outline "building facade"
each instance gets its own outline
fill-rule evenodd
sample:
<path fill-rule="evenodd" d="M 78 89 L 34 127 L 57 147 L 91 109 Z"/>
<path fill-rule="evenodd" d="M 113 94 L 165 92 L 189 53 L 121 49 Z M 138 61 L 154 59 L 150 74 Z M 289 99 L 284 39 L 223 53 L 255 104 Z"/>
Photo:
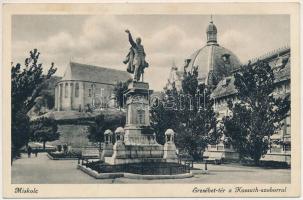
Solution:
<path fill-rule="evenodd" d="M 252 65 L 256 64 L 256 60 L 260 60 L 268 62 L 270 66 L 274 69 L 276 87 L 273 95 L 276 97 L 290 96 L 290 48 L 286 47 L 271 52 L 252 61 Z M 290 126 L 291 128 L 290 117 L 290 110 L 288 116 L 284 120 L 284 126 L 277 132 L 271 136 L 271 145 L 269 150 L 262 160 L 271 160 L 285 162 L 290 163 L 291 155 L 291 133 Z M 212 98 L 214 102 L 214 109 L 218 114 L 218 119 L 219 123 L 223 117 L 228 115 L 230 111 L 227 106 L 227 103 L 229 100 L 236 101 L 236 94 L 237 92 L 234 85 L 234 76 L 230 76 L 221 80 L 213 91 L 212 94 Z M 222 156 L 227 159 L 236 159 L 238 155 L 236 151 L 229 145 L 224 143 L 224 137 L 221 143 L 217 145 L 209 145 L 207 150 L 209 155 L 214 156 Z"/>
<path fill-rule="evenodd" d="M 118 70 L 95 66 L 83 64 L 72 62 L 70 64 L 67 68 L 62 79 L 56 84 L 55 89 L 55 111 L 69 111 L 74 110 L 81 111 L 95 109 L 100 109 L 113 106 L 115 98 L 113 91 L 115 84 L 119 81 L 125 81 L 132 77 L 125 71 Z"/>
<path fill-rule="evenodd" d="M 182 75 L 183 71 L 192 71 L 197 68 L 198 74 L 198 81 L 205 84 L 212 89 L 212 93 L 211 98 L 214 102 L 214 109 L 217 114 L 219 123 L 225 115 L 226 117 L 230 112 L 228 108 L 227 103 L 229 100 L 236 101 L 236 94 L 237 92 L 234 85 L 234 78 L 233 73 L 239 69 L 242 65 L 236 55 L 231 51 L 221 46 L 217 42 L 217 29 L 212 20 L 208 26 L 206 31 L 207 39 L 207 44 L 193 53 L 188 60 L 186 59 L 182 70 L 178 70 L 175 66 L 172 67 L 169 79 L 166 88 L 171 88 L 173 83 L 174 83 L 177 89 L 181 90 Z M 267 61 L 274 70 L 276 82 L 275 96 L 281 96 L 290 95 L 290 47 L 286 47 L 274 51 L 251 61 L 252 65 L 256 64 L 257 60 Z M 290 112 L 289 116 L 284 119 L 284 127 L 271 137 L 271 146 L 267 154 L 261 159 L 266 160 L 282 161 L 290 164 L 291 137 L 290 126 Z M 228 160 L 234 160 L 238 159 L 239 155 L 230 144 L 226 143 L 227 138 L 223 136 L 220 143 L 216 145 L 209 145 L 205 152 L 205 156 L 221 158 Z"/>

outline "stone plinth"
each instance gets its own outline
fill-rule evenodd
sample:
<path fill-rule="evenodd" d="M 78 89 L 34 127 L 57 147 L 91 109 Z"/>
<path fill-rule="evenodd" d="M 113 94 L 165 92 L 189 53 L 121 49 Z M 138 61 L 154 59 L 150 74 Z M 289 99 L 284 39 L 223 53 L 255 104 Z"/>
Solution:
<path fill-rule="evenodd" d="M 129 84 L 128 89 L 125 94 L 127 110 L 126 124 L 124 130 L 123 136 L 123 140 L 117 141 L 113 148 L 113 156 L 105 158 L 105 162 L 111 164 L 135 163 L 142 162 L 159 162 L 163 161 L 163 145 L 158 144 L 154 134 L 151 134 L 149 114 L 149 96 L 152 92 L 149 88 L 148 83 L 140 82 L 133 82 Z"/>
<path fill-rule="evenodd" d="M 105 162 L 109 164 L 124 164 L 128 163 L 149 162 L 163 162 L 163 146 L 158 144 L 159 145 L 122 145 L 114 146 L 114 153 L 112 157 L 107 157 L 105 158 Z"/>
<path fill-rule="evenodd" d="M 113 154 L 113 147 L 112 140 L 113 134 L 111 130 L 107 129 L 104 133 L 104 143 L 102 153 L 101 152 L 100 160 L 104 161 L 105 157 L 111 157 Z"/>
<path fill-rule="evenodd" d="M 104 161 L 105 159 L 105 157 L 111 157 L 113 154 L 113 144 L 104 144 L 103 149 L 101 153 L 100 160 Z"/>
<path fill-rule="evenodd" d="M 99 148 L 95 146 L 91 145 L 89 145 L 82 148 L 82 157 L 98 158 L 99 156 Z"/>
<path fill-rule="evenodd" d="M 174 143 L 165 143 L 164 146 L 164 153 L 163 158 L 169 162 L 178 162 L 178 158 L 176 152 L 176 147 Z"/>
<path fill-rule="evenodd" d="M 164 154 L 163 158 L 169 162 L 178 162 L 178 158 L 176 152 L 176 147 L 174 141 L 174 134 L 175 134 L 173 130 L 171 129 L 167 129 L 166 133 L 165 131 L 165 135 L 166 143 L 164 145 Z"/>

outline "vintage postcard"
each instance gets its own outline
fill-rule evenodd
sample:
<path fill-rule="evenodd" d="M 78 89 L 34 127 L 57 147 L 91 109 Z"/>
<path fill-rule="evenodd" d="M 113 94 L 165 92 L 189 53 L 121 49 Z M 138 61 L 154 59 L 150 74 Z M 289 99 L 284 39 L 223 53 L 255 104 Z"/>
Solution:
<path fill-rule="evenodd" d="M 3 4 L 3 61 L 2 65 L 3 117 L 3 185 L 4 197 L 10 198 L 123 197 L 300 197 L 300 113 L 299 3 L 240 3 L 102 3 L 86 4 L 76 3 L 48 4 L 44 3 L 32 4 Z"/>

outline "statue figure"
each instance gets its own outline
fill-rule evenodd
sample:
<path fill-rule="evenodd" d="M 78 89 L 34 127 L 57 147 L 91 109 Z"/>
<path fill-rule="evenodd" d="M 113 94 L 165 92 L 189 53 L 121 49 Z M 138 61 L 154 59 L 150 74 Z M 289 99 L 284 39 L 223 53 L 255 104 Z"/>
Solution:
<path fill-rule="evenodd" d="M 149 64 L 145 61 L 145 56 L 146 56 L 143 45 L 141 43 L 141 38 L 137 38 L 135 43 L 134 41 L 131 34 L 129 30 L 125 30 L 126 33 L 128 33 L 129 41 L 131 45 L 130 51 L 129 52 L 126 57 L 126 58 L 123 62 L 124 64 L 128 64 L 127 68 L 127 72 L 134 74 L 133 79 L 133 81 L 140 81 L 141 77 L 142 75 L 143 77 L 144 69 L 148 67 Z"/>

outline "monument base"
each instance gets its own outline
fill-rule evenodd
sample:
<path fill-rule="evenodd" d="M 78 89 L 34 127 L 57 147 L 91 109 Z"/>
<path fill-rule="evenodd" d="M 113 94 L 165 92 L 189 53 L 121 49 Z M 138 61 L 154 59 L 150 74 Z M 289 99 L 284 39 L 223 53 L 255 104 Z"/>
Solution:
<path fill-rule="evenodd" d="M 105 157 L 105 163 L 112 164 L 122 164 L 128 163 L 149 162 L 163 162 L 163 155 L 164 151 L 163 150 L 163 146 L 159 144 L 151 144 L 125 145 L 120 143 L 119 145 L 114 145 L 113 152 L 114 152 L 112 156 L 110 157 Z"/>
<path fill-rule="evenodd" d="M 105 157 L 105 163 L 112 165 L 125 164 L 138 163 L 142 163 L 151 162 L 149 163 L 158 162 L 168 162 L 165 159 L 161 158 L 128 158 L 122 159 L 124 158 L 119 158 Z"/>
<path fill-rule="evenodd" d="M 112 156 L 106 156 L 104 160 L 107 164 L 113 165 L 146 162 L 177 162 L 176 149 L 172 137 L 165 146 L 158 144 L 156 140 L 156 136 L 150 125 L 149 103 L 150 99 L 149 95 L 153 92 L 149 88 L 148 83 L 140 82 L 133 82 L 128 85 L 128 89 L 124 94 L 126 98 L 127 115 L 126 116 L 126 124 L 124 128 L 120 127 L 115 131 L 116 141 L 113 147 L 113 152 Z M 174 134 L 172 129 L 169 134 Z"/>

